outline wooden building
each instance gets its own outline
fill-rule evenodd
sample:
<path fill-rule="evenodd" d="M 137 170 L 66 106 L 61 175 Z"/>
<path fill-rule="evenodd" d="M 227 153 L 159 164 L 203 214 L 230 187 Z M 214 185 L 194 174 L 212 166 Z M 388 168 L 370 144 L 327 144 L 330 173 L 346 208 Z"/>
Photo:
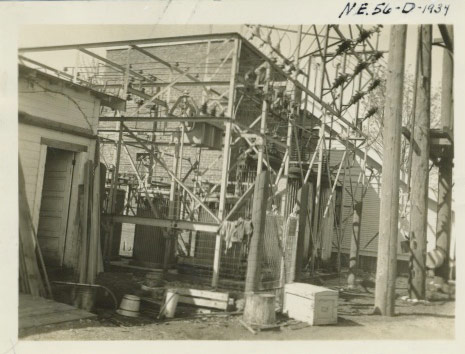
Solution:
<path fill-rule="evenodd" d="M 96 161 L 98 157 L 97 130 L 99 113 L 103 105 L 117 109 L 123 109 L 125 102 L 119 98 L 98 92 L 73 81 L 71 76 L 58 77 L 20 64 L 19 69 L 19 118 L 18 133 L 20 162 L 24 174 L 26 195 L 34 228 L 37 232 L 38 240 L 47 267 L 77 268 L 79 252 L 78 187 L 84 180 L 84 164 L 88 161 Z"/>
<path fill-rule="evenodd" d="M 338 188 L 341 194 L 336 205 L 336 211 L 338 215 L 338 222 L 335 222 L 332 237 L 332 253 L 337 252 L 338 242 L 342 254 L 348 255 L 350 251 L 352 234 L 352 226 L 354 210 L 352 203 L 353 200 L 357 201 L 361 199 L 363 193 L 363 205 L 361 218 L 360 241 L 360 248 L 359 253 L 363 263 L 365 259 L 366 269 L 375 270 L 378 247 L 378 239 L 379 223 L 381 175 L 379 169 L 382 165 L 369 156 L 366 161 L 365 177 L 366 192 L 361 185 L 357 186 L 363 175 L 363 159 L 356 157 L 354 162 L 354 156 L 350 153 L 347 163 L 353 166 L 341 175 L 338 181 Z M 399 217 L 399 231 L 397 257 L 399 261 L 407 262 L 410 254 L 401 248 L 401 242 L 407 240 L 409 229 L 409 207 L 405 208 L 407 189 L 406 181 L 401 176 L 400 187 L 401 201 Z M 435 233 L 436 225 L 437 201 L 432 198 L 432 192 L 428 201 L 428 217 L 427 250 L 432 251 L 436 245 Z M 331 158 L 330 169 L 337 168 L 344 154 L 343 150 L 336 149 L 331 151 Z"/>

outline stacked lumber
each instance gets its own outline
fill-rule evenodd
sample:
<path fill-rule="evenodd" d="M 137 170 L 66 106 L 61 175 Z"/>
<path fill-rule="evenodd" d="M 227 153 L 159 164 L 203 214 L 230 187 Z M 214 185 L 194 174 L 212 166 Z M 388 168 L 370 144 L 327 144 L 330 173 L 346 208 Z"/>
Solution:
<path fill-rule="evenodd" d="M 228 307 L 229 293 L 217 292 L 204 290 L 190 289 L 175 289 L 176 292 L 179 296 L 178 303 L 182 303 L 201 307 L 214 308 L 223 310 L 227 310 Z"/>
<path fill-rule="evenodd" d="M 18 163 L 19 168 L 18 172 L 19 182 L 18 186 L 19 188 L 19 288 L 20 292 L 34 296 L 48 297 L 52 297 L 51 290 L 35 230 L 33 225 L 29 207 L 26 196 L 24 176 L 20 159 L 19 158 Z"/>

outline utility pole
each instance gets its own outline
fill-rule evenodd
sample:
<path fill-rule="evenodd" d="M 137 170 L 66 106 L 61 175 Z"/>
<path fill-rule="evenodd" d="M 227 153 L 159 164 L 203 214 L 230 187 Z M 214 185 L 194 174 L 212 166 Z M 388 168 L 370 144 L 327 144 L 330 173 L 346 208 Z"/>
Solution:
<path fill-rule="evenodd" d="M 435 275 L 447 280 L 449 276 L 449 259 L 451 232 L 451 223 L 452 217 L 451 213 L 452 193 L 453 146 L 452 143 L 452 148 L 444 153 L 439 163 L 438 184 L 438 203 L 436 233 L 436 248 L 440 250 L 444 253 L 444 261 L 442 265 L 435 270 Z M 453 122 L 454 118 L 453 113 L 453 51 L 444 48 L 443 57 L 442 80 L 441 105 L 441 116 L 442 130 L 448 133 L 453 142 Z M 447 25 L 445 28 L 449 35 L 453 44 L 453 26 Z"/>
<path fill-rule="evenodd" d="M 265 81 L 263 93 L 264 93 L 264 98 L 262 104 L 262 110 L 260 124 L 260 133 L 265 137 L 267 124 L 268 106 L 269 106 L 268 101 L 268 97 L 271 75 L 271 69 L 269 63 L 267 63 L 266 68 Z M 266 146 L 266 142 L 264 138 L 261 138 L 261 143 L 258 147 L 257 162 L 257 177 L 262 172 L 263 168 L 264 153 Z"/>
<path fill-rule="evenodd" d="M 259 290 L 261 271 L 261 261 L 262 257 L 266 217 L 266 205 L 270 192 L 270 172 L 266 170 L 260 173 L 256 178 L 254 195 L 253 199 L 252 222 L 254 226 L 252 238 L 250 242 L 250 247 L 248 255 L 247 269 L 245 287 L 245 293 L 252 293 Z"/>
<path fill-rule="evenodd" d="M 391 27 L 386 91 L 388 94 L 386 98 L 385 107 L 383 135 L 383 170 L 381 188 L 379 235 L 374 313 L 389 316 L 394 315 L 395 299 L 395 285 L 397 269 L 397 245 L 398 223 L 399 197 L 400 158 L 402 115 L 403 87 L 407 25 L 395 25 Z"/>
<path fill-rule="evenodd" d="M 415 128 L 413 132 L 413 143 L 411 147 L 413 151 L 412 158 L 412 181 L 416 181 L 411 185 L 410 238 L 410 262 L 409 285 L 409 297 L 415 299 L 425 299 L 426 275 L 426 251 L 427 229 L 429 165 L 429 156 L 430 102 L 431 80 L 432 25 L 421 25 L 418 34 L 420 37 L 417 55 L 419 55 L 419 69 L 416 81 L 415 114 Z"/>

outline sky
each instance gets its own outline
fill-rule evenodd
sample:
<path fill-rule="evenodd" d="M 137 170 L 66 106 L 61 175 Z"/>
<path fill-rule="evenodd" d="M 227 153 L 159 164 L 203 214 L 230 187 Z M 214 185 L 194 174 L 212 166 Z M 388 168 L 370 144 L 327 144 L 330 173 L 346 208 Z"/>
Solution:
<path fill-rule="evenodd" d="M 243 32 L 245 26 L 237 25 L 68 25 L 64 26 L 54 25 L 28 25 L 21 28 L 18 41 L 19 47 L 58 45 L 137 39 L 203 34 L 227 32 Z M 34 59 L 60 69 L 64 66 L 73 66 L 76 61 L 76 54 L 72 51 L 63 51 L 63 52 L 28 54 Z M 415 65 L 417 26 L 409 25 L 407 36 L 406 61 L 406 72 L 413 75 Z M 443 50 L 437 46 L 433 46 L 432 82 L 433 88 L 440 87 L 440 82 Z M 389 45 L 389 26 L 384 26 L 380 36 L 379 50 L 387 50 Z M 287 47 L 294 47 L 294 37 L 291 33 L 287 38 Z M 433 26 L 433 38 L 439 38 L 440 34 L 437 26 Z M 287 28 L 288 26 L 279 25 L 283 28 Z M 295 25 L 288 28 L 296 29 Z"/>

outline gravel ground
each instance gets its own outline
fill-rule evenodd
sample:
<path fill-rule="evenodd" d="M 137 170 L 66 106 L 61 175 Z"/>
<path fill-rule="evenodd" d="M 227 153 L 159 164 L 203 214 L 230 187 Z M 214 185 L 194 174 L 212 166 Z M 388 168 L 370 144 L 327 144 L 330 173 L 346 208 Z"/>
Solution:
<path fill-rule="evenodd" d="M 373 288 L 360 289 L 340 292 L 338 308 L 338 324 L 329 326 L 312 326 L 282 317 L 278 317 L 279 329 L 262 331 L 254 335 L 244 328 L 239 321 L 240 315 L 219 316 L 199 315 L 176 319 L 168 321 L 157 320 L 153 314 L 134 319 L 113 314 L 109 311 L 102 311 L 97 319 L 47 326 L 23 333 L 19 338 L 29 340 L 189 340 L 325 340 L 380 339 L 455 339 L 455 302 L 449 295 L 438 293 L 428 293 L 429 302 L 415 304 L 401 299 L 406 294 L 407 283 L 405 278 L 399 278 L 397 284 L 396 316 L 390 318 L 371 314 L 374 302 Z M 325 286 L 337 289 L 342 282 L 338 278 L 325 282 Z M 127 277 L 126 286 L 123 292 L 127 291 Z M 121 297 L 122 292 L 116 296 Z"/>

